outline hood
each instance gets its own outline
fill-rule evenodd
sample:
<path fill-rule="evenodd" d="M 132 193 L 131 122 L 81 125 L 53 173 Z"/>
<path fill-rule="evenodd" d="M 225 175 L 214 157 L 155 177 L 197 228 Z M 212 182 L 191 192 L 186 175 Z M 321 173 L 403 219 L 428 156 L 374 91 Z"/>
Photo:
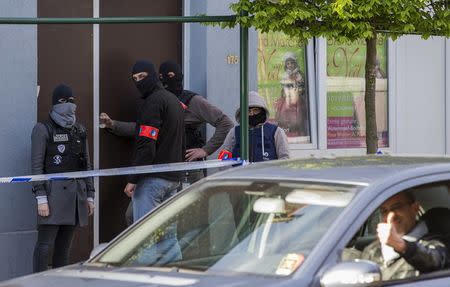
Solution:
<path fill-rule="evenodd" d="M 262 108 L 265 110 L 267 117 L 268 120 L 269 118 L 269 111 L 266 104 L 265 100 L 256 92 L 254 91 L 250 91 L 249 93 L 248 100 L 248 104 L 249 108 L 252 107 L 257 107 Z M 237 108 L 235 115 L 235 118 L 238 123 L 240 122 L 240 108 Z"/>
<path fill-rule="evenodd" d="M 295 61 L 296 63 L 297 59 L 297 58 L 293 52 L 288 52 L 284 54 L 283 59 L 285 61 L 290 60 L 288 59 Z"/>

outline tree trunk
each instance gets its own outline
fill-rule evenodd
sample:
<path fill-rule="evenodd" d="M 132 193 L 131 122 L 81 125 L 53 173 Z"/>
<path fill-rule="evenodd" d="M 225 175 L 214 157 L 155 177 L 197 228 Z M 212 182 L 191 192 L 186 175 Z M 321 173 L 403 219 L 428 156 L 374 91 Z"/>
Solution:
<path fill-rule="evenodd" d="M 365 77 L 365 105 L 366 127 L 366 138 L 367 154 L 376 154 L 378 146 L 377 130 L 376 117 L 375 100 L 376 78 L 376 71 L 375 71 L 377 48 L 377 35 L 375 32 L 372 38 L 366 40 L 366 44 L 367 50 L 366 54 Z"/>

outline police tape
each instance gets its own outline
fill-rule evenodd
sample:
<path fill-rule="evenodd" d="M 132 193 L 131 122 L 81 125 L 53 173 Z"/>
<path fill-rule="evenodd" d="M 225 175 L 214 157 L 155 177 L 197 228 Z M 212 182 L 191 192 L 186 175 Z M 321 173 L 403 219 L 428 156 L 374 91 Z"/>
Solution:
<path fill-rule="evenodd" d="M 117 176 L 119 175 L 142 174 L 158 173 L 165 172 L 184 171 L 206 169 L 240 165 L 246 164 L 245 162 L 238 158 L 231 158 L 233 159 L 219 160 L 213 160 L 190 162 L 186 162 L 162 164 L 117 168 L 81 171 L 61 173 L 45 174 L 10 177 L 0 177 L 0 183 L 13 183 L 28 182 L 52 180 L 58 180 L 75 179 L 90 177 Z"/>

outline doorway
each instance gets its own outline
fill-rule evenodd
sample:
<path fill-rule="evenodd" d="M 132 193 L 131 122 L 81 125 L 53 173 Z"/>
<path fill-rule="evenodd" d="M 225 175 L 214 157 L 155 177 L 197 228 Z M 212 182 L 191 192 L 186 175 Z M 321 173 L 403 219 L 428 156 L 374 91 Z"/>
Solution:
<path fill-rule="evenodd" d="M 132 24 L 100 25 L 100 36 L 98 40 L 100 47 L 98 58 L 93 53 L 94 37 L 92 25 L 38 25 L 38 85 L 40 90 L 38 101 L 38 122 L 47 120 L 51 105 L 52 90 L 61 82 L 71 86 L 77 96 L 77 119 L 86 126 L 90 143 L 91 162 L 94 157 L 93 143 L 94 123 L 93 67 L 94 61 L 99 61 L 99 91 L 100 112 L 106 112 L 114 119 L 126 121 L 134 121 L 140 98 L 131 79 L 131 68 L 136 60 L 145 59 L 152 61 L 157 69 L 163 61 L 170 59 L 181 63 L 182 47 L 182 23 L 174 24 Z M 100 200 L 96 210 L 99 214 L 99 242 L 108 242 L 126 227 L 124 216 L 129 200 L 123 192 L 126 182 L 125 176 L 100 178 L 97 193 Z M 144 0 L 123 1 L 119 0 L 99 0 L 100 17 L 175 16 L 182 16 L 182 1 Z M 124 167 L 130 165 L 133 143 L 133 139 L 121 138 L 113 135 L 104 130 L 99 131 L 99 168 Z M 39 0 L 38 5 L 38 17 L 75 17 L 92 18 L 95 0 Z M 73 241 L 70 262 L 79 262 L 87 259 L 93 247 L 94 230 L 92 217 L 89 226 L 85 228 L 78 228 Z"/>

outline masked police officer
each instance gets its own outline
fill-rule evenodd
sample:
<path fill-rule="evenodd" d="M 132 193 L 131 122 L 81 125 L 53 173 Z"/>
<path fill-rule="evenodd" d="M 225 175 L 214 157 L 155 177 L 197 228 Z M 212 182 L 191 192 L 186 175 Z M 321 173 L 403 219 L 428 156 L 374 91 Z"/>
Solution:
<path fill-rule="evenodd" d="M 185 160 L 190 161 L 201 160 L 216 151 L 222 144 L 229 131 L 234 125 L 231 119 L 218 108 L 210 103 L 204 98 L 196 93 L 188 90 L 183 90 L 183 74 L 180 66 L 176 63 L 169 60 L 161 64 L 159 68 L 159 77 L 165 89 L 177 96 L 178 100 L 186 106 L 184 117 L 186 144 L 186 151 Z M 101 113 L 100 118 L 100 122 L 110 131 L 116 135 L 130 137 L 134 135 L 135 126 L 135 122 L 125 122 L 113 120 L 105 113 Z M 215 132 L 207 142 L 205 136 L 202 130 L 205 123 L 208 123 L 215 128 Z M 188 180 L 190 184 L 201 178 L 202 174 L 195 171 L 190 171 Z"/>
<path fill-rule="evenodd" d="M 186 148 L 185 161 L 192 161 L 201 160 L 215 152 L 222 144 L 229 131 L 234 125 L 231 119 L 218 108 L 210 103 L 204 98 L 196 93 L 183 88 L 183 75 L 181 67 L 175 62 L 169 60 L 162 63 L 159 68 L 159 77 L 165 89 L 177 96 L 178 100 L 184 104 L 186 108 L 184 114 Z M 135 126 L 135 122 L 125 122 L 113 120 L 105 113 L 101 113 L 100 118 L 100 122 L 111 132 L 116 135 L 130 137 L 134 135 Z M 182 183 L 184 187 L 202 178 L 205 173 L 201 170 L 194 170 L 185 172 Z M 211 138 L 207 142 L 203 130 L 206 123 L 214 127 L 215 131 Z M 132 211 L 130 204 L 126 214 L 127 225 L 132 223 L 131 217 Z"/>
<path fill-rule="evenodd" d="M 86 226 L 88 222 L 88 217 L 94 213 L 94 187 L 92 178 L 84 178 L 55 181 L 39 182 L 34 183 L 33 190 L 36 196 L 38 209 L 38 238 L 34 252 L 33 266 L 34 272 L 39 272 L 47 269 L 49 253 L 53 250 L 53 267 L 60 267 L 68 264 L 69 252 L 74 232 L 76 226 Z M 32 174 L 58 173 L 85 170 L 91 169 L 88 151 L 87 134 L 85 127 L 76 121 L 76 109 L 75 98 L 70 87 L 62 84 L 54 88 L 52 100 L 52 109 L 46 122 L 36 124 L 32 132 Z"/>

